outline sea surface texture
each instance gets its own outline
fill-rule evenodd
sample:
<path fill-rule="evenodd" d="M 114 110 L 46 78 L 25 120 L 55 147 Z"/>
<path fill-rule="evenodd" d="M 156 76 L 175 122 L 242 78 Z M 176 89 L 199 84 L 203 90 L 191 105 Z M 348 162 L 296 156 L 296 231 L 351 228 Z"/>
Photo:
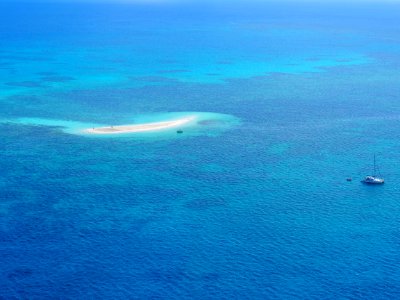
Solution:
<path fill-rule="evenodd" d="M 361 3 L 352 4 L 293 3 L 289 4 L 178 4 L 71 4 L 0 3 L 0 299 L 400 299 L 400 106 L 400 4 Z M 74 134 L 66 127 L 82 124 L 131 124 L 143 120 L 156 123 L 160 116 L 179 115 L 185 112 L 219 116 L 202 123 L 201 133 L 126 135 L 109 138 Z M 367 186 L 359 183 L 363 177 L 372 173 L 374 153 L 385 182 L 384 186 Z"/>

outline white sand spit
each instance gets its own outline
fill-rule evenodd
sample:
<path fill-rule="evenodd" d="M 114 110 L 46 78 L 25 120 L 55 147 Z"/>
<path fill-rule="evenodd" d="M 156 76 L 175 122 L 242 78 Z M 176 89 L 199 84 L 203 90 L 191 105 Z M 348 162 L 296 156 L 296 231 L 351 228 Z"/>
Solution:
<path fill-rule="evenodd" d="M 194 120 L 196 118 L 193 116 L 183 118 L 174 120 L 158 122 L 138 124 L 126 125 L 113 126 L 101 127 L 97 127 L 83 130 L 84 132 L 94 134 L 115 134 L 132 133 L 139 132 L 154 131 L 166 129 L 181 126 L 189 122 Z"/>

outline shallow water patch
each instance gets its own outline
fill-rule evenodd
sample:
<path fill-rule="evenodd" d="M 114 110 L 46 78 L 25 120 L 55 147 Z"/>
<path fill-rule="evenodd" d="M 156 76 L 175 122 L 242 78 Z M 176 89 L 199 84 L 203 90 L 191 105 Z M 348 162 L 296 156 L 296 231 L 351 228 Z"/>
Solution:
<path fill-rule="evenodd" d="M 173 112 L 168 113 L 148 114 L 138 115 L 126 121 L 127 125 L 119 125 L 118 121 L 113 124 L 105 124 L 76 121 L 38 118 L 22 118 L 0 121 L 0 123 L 4 123 L 31 126 L 41 126 L 59 128 L 62 132 L 70 134 L 101 138 L 120 137 L 131 137 L 141 139 L 161 139 L 180 138 L 190 136 L 215 136 L 239 124 L 240 120 L 232 115 L 204 112 Z"/>

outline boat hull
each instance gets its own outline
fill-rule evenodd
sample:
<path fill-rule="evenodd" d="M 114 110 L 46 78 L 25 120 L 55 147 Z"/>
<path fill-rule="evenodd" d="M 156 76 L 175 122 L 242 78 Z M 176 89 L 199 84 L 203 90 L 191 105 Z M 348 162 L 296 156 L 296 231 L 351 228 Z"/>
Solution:
<path fill-rule="evenodd" d="M 380 185 L 384 184 L 384 180 L 369 181 L 363 180 L 361 182 L 368 185 Z"/>

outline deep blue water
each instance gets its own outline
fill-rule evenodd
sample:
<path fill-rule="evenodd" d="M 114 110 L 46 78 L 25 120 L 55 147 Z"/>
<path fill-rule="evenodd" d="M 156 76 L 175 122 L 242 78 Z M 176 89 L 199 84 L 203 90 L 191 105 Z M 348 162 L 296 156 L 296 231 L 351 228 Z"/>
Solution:
<path fill-rule="evenodd" d="M 219 5 L 58 4 L 0 4 L 0 298 L 9 299 L 297 299 L 395 299 L 400 297 L 400 109 L 400 31 L 398 27 L 400 8 L 399 4 L 289 4 Z M 65 121 L 124 124 L 136 116 L 185 111 L 219 113 L 233 116 L 241 121 L 226 129 L 209 134 L 138 138 L 134 134 L 117 138 L 94 138 L 66 133 L 60 127 L 19 124 L 18 118 L 39 118 Z M 374 152 L 386 182 L 384 186 L 365 186 L 358 181 L 370 172 Z"/>

